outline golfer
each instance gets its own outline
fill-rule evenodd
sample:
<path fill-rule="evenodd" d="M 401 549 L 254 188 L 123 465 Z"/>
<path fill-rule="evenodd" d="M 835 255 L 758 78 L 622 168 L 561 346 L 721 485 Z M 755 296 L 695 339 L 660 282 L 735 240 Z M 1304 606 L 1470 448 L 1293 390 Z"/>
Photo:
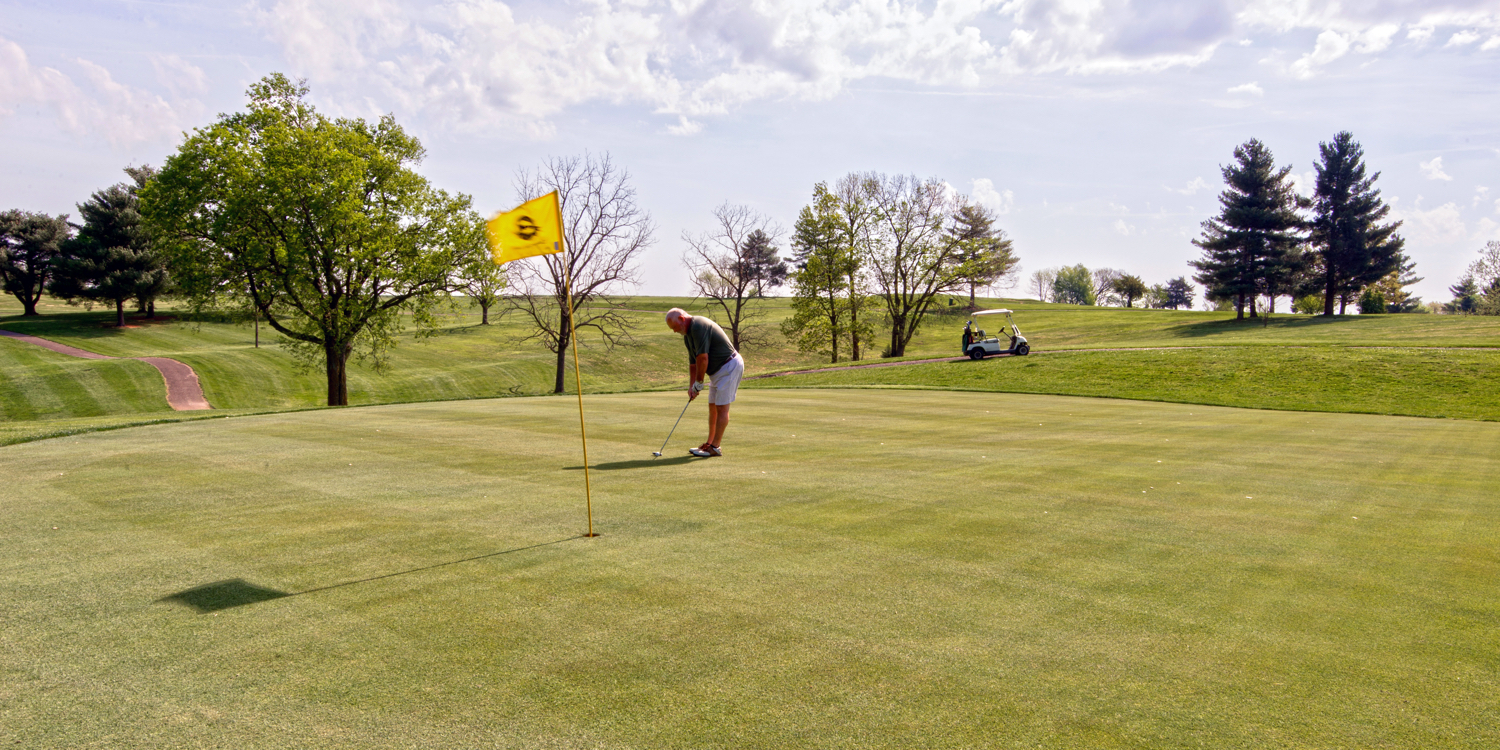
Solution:
<path fill-rule="evenodd" d="M 719 325 L 709 318 L 690 315 L 680 308 L 674 308 L 666 314 L 667 325 L 675 332 L 682 334 L 689 356 L 689 377 L 688 398 L 694 400 L 702 388 L 702 381 L 706 376 L 709 381 L 709 439 L 689 453 L 699 457 L 722 456 L 721 442 L 728 423 L 730 406 L 735 399 L 744 370 L 743 359 L 736 351 L 728 337 Z"/>

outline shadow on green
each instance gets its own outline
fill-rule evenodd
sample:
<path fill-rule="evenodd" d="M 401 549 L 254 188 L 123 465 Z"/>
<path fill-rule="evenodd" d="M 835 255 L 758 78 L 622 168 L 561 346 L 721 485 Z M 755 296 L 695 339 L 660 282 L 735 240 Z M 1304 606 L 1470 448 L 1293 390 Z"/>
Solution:
<path fill-rule="evenodd" d="M 582 534 L 552 541 L 464 558 L 382 575 L 289 593 L 252 584 L 240 578 L 224 580 L 196 587 L 161 598 L 158 602 L 181 604 L 195 609 L 200 613 L 210 613 L 241 606 L 282 598 L 298 596 L 396 577 L 553 545 L 587 537 Z"/>
<path fill-rule="evenodd" d="M 658 459 L 656 458 L 595 464 L 588 467 L 593 470 L 604 471 L 647 468 L 654 466 L 679 465 L 701 459 L 690 455 L 678 456 L 680 457 Z M 581 471 L 584 466 L 570 466 L 563 469 L 571 471 Z"/>

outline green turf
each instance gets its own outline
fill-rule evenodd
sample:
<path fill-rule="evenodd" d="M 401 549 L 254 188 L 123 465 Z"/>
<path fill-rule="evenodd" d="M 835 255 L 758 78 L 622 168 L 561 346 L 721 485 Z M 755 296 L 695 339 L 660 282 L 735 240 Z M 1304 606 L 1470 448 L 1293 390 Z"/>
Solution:
<path fill-rule="evenodd" d="M 860 387 L 926 388 L 1093 396 L 1303 411 L 1321 411 L 1500 420 L 1500 350 L 1315 347 L 1224 347 L 1152 350 L 1043 352 L 1023 357 L 851 369 L 790 375 L 747 381 L 749 388 Z"/>
<path fill-rule="evenodd" d="M 91 417 L 119 414 L 138 414 L 168 411 L 165 383 L 160 373 L 149 364 L 132 360 L 87 360 L 53 352 L 34 345 L 6 337 L 0 337 L 0 424 L 71 417 Z"/>
<path fill-rule="evenodd" d="M 902 748 L 917 747 L 1181 748 L 1350 747 L 1488 748 L 1500 745 L 1500 425 L 1470 421 L 1244 410 L 1128 401 L 979 393 L 814 390 L 746 392 L 735 407 L 724 459 L 688 462 L 678 455 L 701 438 L 702 408 L 691 411 L 665 459 L 649 460 L 678 410 L 677 393 L 589 397 L 596 539 L 577 539 L 585 524 L 572 398 L 530 398 L 325 410 L 104 432 L 0 448 L 4 648 L 0 650 L 0 747 L 94 747 Z"/>

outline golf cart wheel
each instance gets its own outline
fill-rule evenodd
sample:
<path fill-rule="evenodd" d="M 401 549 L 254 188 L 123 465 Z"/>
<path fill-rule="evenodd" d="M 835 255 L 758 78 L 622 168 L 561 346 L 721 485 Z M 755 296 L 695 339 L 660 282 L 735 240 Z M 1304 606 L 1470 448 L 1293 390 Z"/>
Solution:
<path fill-rule="evenodd" d="M 969 352 L 969 357 L 973 360 L 979 360 L 984 359 L 985 353 L 982 347 L 974 347 Z"/>
<path fill-rule="evenodd" d="M 1019 356 L 1026 356 L 1029 352 L 1029 344 L 1024 342 L 1018 345 L 1015 350 L 1015 354 Z"/>

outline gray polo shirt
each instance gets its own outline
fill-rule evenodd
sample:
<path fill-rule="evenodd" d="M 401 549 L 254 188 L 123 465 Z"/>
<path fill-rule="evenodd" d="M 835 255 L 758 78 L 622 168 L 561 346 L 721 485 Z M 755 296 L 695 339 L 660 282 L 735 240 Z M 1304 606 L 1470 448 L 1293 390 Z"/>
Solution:
<path fill-rule="evenodd" d="M 684 342 L 689 354 L 690 363 L 696 360 L 699 354 L 708 353 L 708 361 L 706 374 L 711 375 L 717 372 L 723 364 L 730 360 L 736 353 L 729 338 L 718 324 L 709 318 L 701 316 L 692 316 L 688 329 L 684 336 Z"/>

